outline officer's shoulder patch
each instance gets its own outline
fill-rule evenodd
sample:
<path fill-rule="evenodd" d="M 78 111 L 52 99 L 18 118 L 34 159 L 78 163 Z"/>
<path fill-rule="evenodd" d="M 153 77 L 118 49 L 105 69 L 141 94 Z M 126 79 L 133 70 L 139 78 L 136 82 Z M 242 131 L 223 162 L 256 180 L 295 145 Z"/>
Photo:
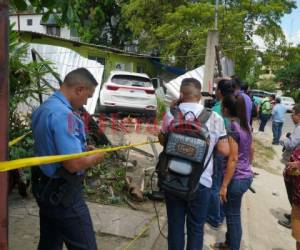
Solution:
<path fill-rule="evenodd" d="M 70 111 L 67 115 L 67 129 L 68 133 L 72 134 L 74 131 L 75 124 L 73 123 L 75 122 L 74 119 L 72 111 L 71 113 Z"/>

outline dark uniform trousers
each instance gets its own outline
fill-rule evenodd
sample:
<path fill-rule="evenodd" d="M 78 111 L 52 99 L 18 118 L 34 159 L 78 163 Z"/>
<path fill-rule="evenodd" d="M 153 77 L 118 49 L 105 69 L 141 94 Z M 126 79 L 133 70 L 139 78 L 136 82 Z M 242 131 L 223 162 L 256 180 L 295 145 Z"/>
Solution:
<path fill-rule="evenodd" d="M 57 186 L 59 186 L 61 181 L 53 179 L 51 185 L 47 185 L 47 182 L 37 184 L 33 180 L 33 193 L 35 194 L 40 210 L 40 239 L 38 247 L 38 250 L 59 250 L 63 249 L 63 243 L 65 243 L 67 249 L 74 250 L 97 250 L 95 235 L 88 207 L 83 199 L 81 191 L 77 192 L 72 203 L 67 206 L 60 204 L 54 204 L 48 198 L 53 190 L 57 190 Z M 37 197 L 36 194 L 41 194 L 40 190 L 46 190 L 41 197 Z M 80 186 L 77 190 L 82 190 Z"/>

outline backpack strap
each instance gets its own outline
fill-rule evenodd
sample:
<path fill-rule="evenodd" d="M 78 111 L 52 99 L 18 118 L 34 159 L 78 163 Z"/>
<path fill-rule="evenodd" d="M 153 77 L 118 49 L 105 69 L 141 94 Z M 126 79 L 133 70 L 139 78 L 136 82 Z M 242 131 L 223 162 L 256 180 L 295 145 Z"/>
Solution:
<path fill-rule="evenodd" d="M 200 123 L 201 124 L 205 124 L 208 120 L 210 117 L 212 113 L 212 110 L 208 108 L 204 108 L 203 110 L 197 118 L 197 119 Z"/>
<path fill-rule="evenodd" d="M 170 112 L 174 118 L 174 119 L 178 118 L 178 115 L 182 113 L 181 112 L 178 105 L 175 106 L 171 108 L 170 107 Z"/>

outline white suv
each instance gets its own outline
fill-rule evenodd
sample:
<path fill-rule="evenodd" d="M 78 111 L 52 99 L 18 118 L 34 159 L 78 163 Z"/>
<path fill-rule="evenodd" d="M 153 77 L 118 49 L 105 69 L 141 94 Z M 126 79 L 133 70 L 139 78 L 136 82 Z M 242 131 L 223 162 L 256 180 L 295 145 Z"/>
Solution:
<path fill-rule="evenodd" d="M 99 111 L 106 113 L 124 113 L 128 115 L 142 115 L 145 117 L 149 117 L 153 118 L 156 116 L 157 102 L 154 88 L 148 75 L 140 73 L 135 73 L 123 71 L 111 71 L 110 75 L 105 83 L 104 83 L 100 92 L 100 104 Z"/>
<path fill-rule="evenodd" d="M 279 96 L 279 97 L 281 100 L 281 102 L 285 107 L 288 112 L 292 112 L 293 110 L 294 105 L 295 107 L 295 102 L 293 98 L 291 97 L 283 96 Z"/>

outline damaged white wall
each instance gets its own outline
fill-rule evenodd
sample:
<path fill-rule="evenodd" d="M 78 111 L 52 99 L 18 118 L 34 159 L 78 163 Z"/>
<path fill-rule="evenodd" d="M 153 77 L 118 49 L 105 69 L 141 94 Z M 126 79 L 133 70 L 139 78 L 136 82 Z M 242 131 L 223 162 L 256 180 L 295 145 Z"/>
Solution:
<path fill-rule="evenodd" d="M 102 81 L 102 77 L 104 69 L 104 66 L 94 60 L 90 60 L 84 57 L 72 50 L 67 48 L 57 46 L 37 44 L 31 43 L 28 55 L 25 61 L 32 61 L 31 49 L 35 49 L 39 54 L 44 59 L 53 63 L 51 66 L 53 70 L 59 74 L 61 80 L 71 71 L 75 69 L 80 67 L 84 67 L 90 71 L 97 81 L 99 83 L 95 90 L 93 97 L 88 99 L 87 105 L 85 105 L 85 109 L 91 114 L 94 114 L 99 96 Z M 45 80 L 49 82 L 51 86 L 58 90 L 59 84 L 57 80 L 50 74 L 45 76 Z M 37 106 L 40 104 L 36 103 L 32 106 Z M 48 96 L 44 96 L 44 101 Z"/>

